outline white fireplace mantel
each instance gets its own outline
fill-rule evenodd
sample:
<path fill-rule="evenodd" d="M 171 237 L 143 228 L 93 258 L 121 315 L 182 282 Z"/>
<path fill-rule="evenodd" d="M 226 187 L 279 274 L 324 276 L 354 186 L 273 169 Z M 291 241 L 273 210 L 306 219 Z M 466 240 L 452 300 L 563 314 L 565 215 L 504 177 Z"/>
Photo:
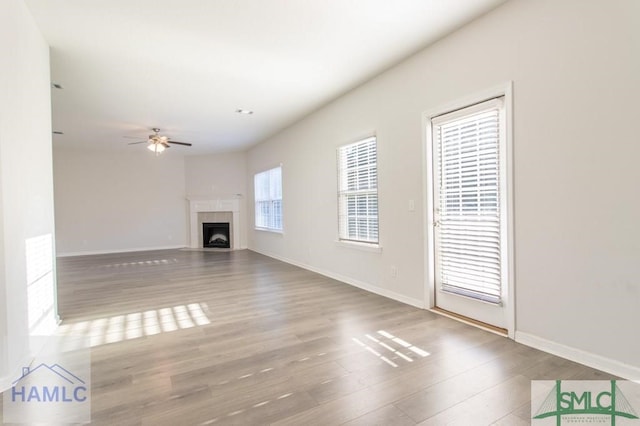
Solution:
<path fill-rule="evenodd" d="M 240 237 L 240 204 L 239 199 L 216 199 L 212 200 L 194 199 L 189 199 L 190 213 L 190 248 L 201 248 L 201 242 L 198 237 L 198 213 L 203 212 L 232 212 L 232 249 L 237 249 L 241 248 Z"/>

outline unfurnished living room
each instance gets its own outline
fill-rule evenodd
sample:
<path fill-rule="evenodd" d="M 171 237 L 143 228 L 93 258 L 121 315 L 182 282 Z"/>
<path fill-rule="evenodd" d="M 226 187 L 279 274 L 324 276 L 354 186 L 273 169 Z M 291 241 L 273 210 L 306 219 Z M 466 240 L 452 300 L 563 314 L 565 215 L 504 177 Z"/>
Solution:
<path fill-rule="evenodd" d="M 0 419 L 7 424 L 178 425 L 481 425 L 640 424 L 640 183 L 638 121 L 640 90 L 640 1 L 634 0 L 69 0 L 1 0 L 0 5 L 0 388 Z"/>

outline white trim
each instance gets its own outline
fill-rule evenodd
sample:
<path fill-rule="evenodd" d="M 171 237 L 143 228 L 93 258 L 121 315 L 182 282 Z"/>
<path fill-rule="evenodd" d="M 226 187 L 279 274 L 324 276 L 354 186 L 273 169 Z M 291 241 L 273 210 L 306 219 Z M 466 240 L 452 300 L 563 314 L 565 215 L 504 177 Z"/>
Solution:
<path fill-rule="evenodd" d="M 507 288 L 509 305 L 506 307 L 508 337 L 515 340 L 516 326 L 515 299 L 515 281 L 516 279 L 515 270 L 515 193 L 514 188 L 515 184 L 514 163 L 515 165 L 514 145 L 513 96 L 513 81 L 505 82 L 504 93 L 505 129 L 506 145 L 506 180 L 507 216 L 507 265 L 508 269 L 507 274 L 509 283 Z"/>
<path fill-rule="evenodd" d="M 253 173 L 254 177 L 257 173 L 258 174 L 271 170 L 279 167 L 282 168 L 284 163 L 280 162 L 272 166 L 270 166 L 264 169 L 259 169 Z"/>
<path fill-rule="evenodd" d="M 588 352 L 539 337 L 525 332 L 517 331 L 515 334 L 515 341 L 524 345 L 529 346 L 572 361 L 630 380 L 636 381 L 640 381 L 640 367 L 629 365 L 616 360 Z"/>
<path fill-rule="evenodd" d="M 497 85 L 454 100 L 429 109 L 423 112 L 423 117 L 428 119 L 453 111 L 501 96 L 505 96 L 505 101 L 507 96 L 511 96 L 513 83 L 512 81 L 508 81 Z"/>
<path fill-rule="evenodd" d="M 433 163 L 432 140 L 432 118 L 498 97 L 504 96 L 505 124 L 506 168 L 507 228 L 507 269 L 508 282 L 506 288 L 506 302 L 505 306 L 506 322 L 506 327 L 509 337 L 514 339 L 516 327 L 515 316 L 515 260 L 514 217 L 513 124 L 513 81 L 508 81 L 498 85 L 452 101 L 426 111 L 422 113 L 423 147 L 424 219 L 424 252 L 426 257 L 425 262 L 425 298 L 424 305 L 428 308 L 432 308 L 436 305 L 434 296 L 435 288 L 434 263 L 433 256 L 434 248 L 433 215 L 433 181 L 431 169 Z"/>
<path fill-rule="evenodd" d="M 120 249 L 112 249 L 92 251 L 69 252 L 65 253 L 57 253 L 57 257 L 70 257 L 77 256 L 94 255 L 107 254 L 126 253 L 130 252 L 153 251 L 160 250 L 181 249 L 187 247 L 184 245 L 179 245 L 175 246 L 167 246 L 145 247 L 134 248 Z"/>
<path fill-rule="evenodd" d="M 432 134 L 431 115 L 427 113 L 423 113 L 422 118 L 422 128 L 424 131 L 422 135 L 422 171 L 423 193 L 423 252 L 425 257 L 423 265 L 425 281 L 425 299 L 424 304 L 427 309 L 431 309 L 435 307 L 435 299 L 434 294 L 435 290 L 434 259 L 433 253 L 434 245 L 434 231 L 433 226 L 434 222 L 433 209 L 433 183 L 432 174 L 430 171 L 433 163 Z"/>
<path fill-rule="evenodd" d="M 382 253 L 382 246 L 378 244 L 372 243 L 368 243 L 356 241 L 344 240 L 334 240 L 335 244 L 342 247 L 359 250 L 378 253 Z"/>
<path fill-rule="evenodd" d="M 260 251 L 253 248 L 249 250 L 275 259 L 319 274 L 353 286 L 372 293 L 418 308 L 424 309 L 424 303 L 419 299 L 405 296 L 390 290 L 381 288 L 362 281 L 358 280 L 320 268 L 315 267 L 267 252 Z"/>
<path fill-rule="evenodd" d="M 277 234 L 282 235 L 284 234 L 284 231 L 281 229 L 265 228 L 259 227 L 255 227 L 254 229 L 255 231 L 259 231 Z"/>
<path fill-rule="evenodd" d="M 483 112 L 489 109 L 501 109 L 504 103 L 502 99 L 498 99 L 502 96 L 497 96 L 490 99 L 472 104 L 457 109 L 453 111 L 435 116 L 431 118 L 431 122 L 437 126 L 439 126 L 447 122 L 459 119 L 459 118 L 468 116 L 478 112 Z"/>
<path fill-rule="evenodd" d="M 336 149 L 345 146 L 357 143 L 364 140 L 372 138 L 378 138 L 377 131 L 373 130 L 369 132 L 363 132 L 361 136 L 353 138 L 348 141 L 344 142 L 339 142 L 337 146 L 336 144 Z"/>

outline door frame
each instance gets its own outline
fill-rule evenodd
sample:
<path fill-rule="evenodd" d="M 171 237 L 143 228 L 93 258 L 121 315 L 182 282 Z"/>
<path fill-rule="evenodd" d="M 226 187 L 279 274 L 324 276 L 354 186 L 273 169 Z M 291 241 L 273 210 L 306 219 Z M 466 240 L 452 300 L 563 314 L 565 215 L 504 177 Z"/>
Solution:
<path fill-rule="evenodd" d="M 432 173 L 433 155 L 433 143 L 431 119 L 437 116 L 500 96 L 504 96 L 505 120 L 505 139 L 506 152 L 501 155 L 506 164 L 506 186 L 504 190 L 507 201 L 507 232 L 506 239 L 507 243 L 506 252 L 507 283 L 503 283 L 505 297 L 503 302 L 506 315 L 508 337 L 514 340 L 516 323 L 515 318 L 515 256 L 514 231 L 515 227 L 514 216 L 514 169 L 513 128 L 513 81 L 503 83 L 454 100 L 423 112 L 422 116 L 423 162 L 423 216 L 425 267 L 425 307 L 432 310 L 435 306 L 435 239 L 433 226 L 434 220 L 434 181 Z"/>

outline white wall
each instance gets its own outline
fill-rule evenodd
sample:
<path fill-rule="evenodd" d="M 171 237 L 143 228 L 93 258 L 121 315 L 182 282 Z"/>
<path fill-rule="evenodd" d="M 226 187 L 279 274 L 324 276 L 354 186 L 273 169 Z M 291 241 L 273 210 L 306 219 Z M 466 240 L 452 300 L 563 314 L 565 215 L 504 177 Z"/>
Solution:
<path fill-rule="evenodd" d="M 246 156 L 244 152 L 229 152 L 217 154 L 185 157 L 186 192 L 189 198 L 202 197 L 208 199 L 214 198 L 234 197 L 240 194 L 245 197 L 247 191 L 246 178 Z"/>
<path fill-rule="evenodd" d="M 211 199 L 226 198 L 241 198 L 241 246 L 246 247 L 246 161 L 245 152 L 224 153 L 212 155 L 181 157 L 169 152 L 156 156 L 143 149 L 137 151 L 123 152 L 95 151 L 61 148 L 54 148 L 54 168 L 56 211 L 57 251 L 60 256 L 139 250 L 188 246 L 188 204 L 185 198 Z"/>
<path fill-rule="evenodd" d="M 58 255 L 65 255 L 154 249 L 186 246 L 187 230 L 187 204 L 185 196 L 185 174 L 183 157 L 166 153 L 156 156 L 143 148 L 126 152 L 92 151 L 54 148 L 54 175 L 57 245 Z"/>
<path fill-rule="evenodd" d="M 30 238 L 54 234 L 54 218 L 52 173 L 49 50 L 23 2 L 19 0 L 3 0 L 0 4 L 0 386 L 2 386 L 2 377 L 19 371 L 30 352 L 27 289 L 27 265 L 25 242 Z M 54 283 L 49 283 L 49 289 L 52 294 L 55 278 L 52 270 L 55 258 L 50 253 L 47 259 L 39 259 L 49 266 L 49 274 Z M 45 319 L 54 325 L 55 311 L 49 310 Z"/>
<path fill-rule="evenodd" d="M 516 334 L 524 341 L 598 366 L 640 377 L 640 342 L 636 326 L 640 323 L 640 225 L 640 198 L 638 194 L 640 146 L 635 128 L 640 94 L 640 2 L 633 0 L 542 0 L 509 2 L 355 90 L 347 94 L 248 152 L 248 182 L 254 173 L 283 162 L 284 235 L 249 230 L 249 244 L 252 249 L 326 273 L 411 303 L 429 303 L 430 295 L 425 294 L 425 255 L 423 245 L 423 112 L 512 79 L 514 87 Z M 381 254 L 336 246 L 337 225 L 335 148 L 374 132 L 378 135 Z M 416 200 L 416 212 L 408 211 L 409 200 Z M 390 267 L 398 266 L 398 278 L 391 278 Z"/>
<path fill-rule="evenodd" d="M 217 154 L 185 157 L 185 166 L 186 188 L 187 197 L 191 199 L 209 200 L 222 199 L 240 199 L 240 247 L 247 247 L 247 198 L 247 180 L 246 157 L 245 152 L 229 152 Z"/>

